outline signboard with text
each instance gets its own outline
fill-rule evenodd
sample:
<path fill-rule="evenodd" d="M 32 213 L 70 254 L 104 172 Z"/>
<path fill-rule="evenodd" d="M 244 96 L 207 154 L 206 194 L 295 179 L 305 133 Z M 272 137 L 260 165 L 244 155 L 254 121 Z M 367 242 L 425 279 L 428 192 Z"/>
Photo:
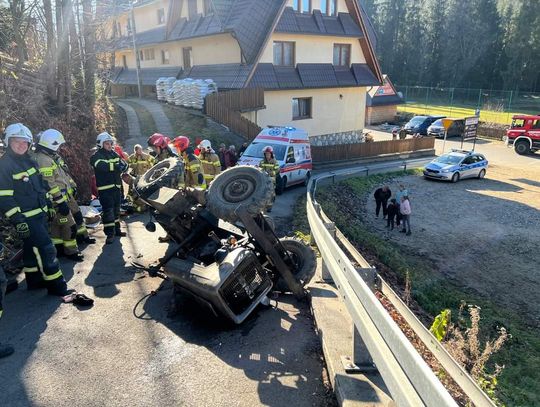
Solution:
<path fill-rule="evenodd" d="M 469 140 L 476 139 L 479 121 L 479 118 L 476 116 L 472 117 L 470 117 L 465 119 L 465 127 L 463 135 L 463 140 Z"/>

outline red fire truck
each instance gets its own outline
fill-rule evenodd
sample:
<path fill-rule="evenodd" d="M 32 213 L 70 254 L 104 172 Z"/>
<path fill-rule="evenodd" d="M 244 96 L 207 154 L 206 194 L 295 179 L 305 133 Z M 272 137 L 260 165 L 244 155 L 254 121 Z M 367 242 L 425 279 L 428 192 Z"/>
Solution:
<path fill-rule="evenodd" d="M 525 155 L 540 150 L 540 115 L 516 115 L 512 117 L 512 124 L 506 133 L 505 141 L 507 145 L 513 145 L 515 151 L 521 155 Z"/>

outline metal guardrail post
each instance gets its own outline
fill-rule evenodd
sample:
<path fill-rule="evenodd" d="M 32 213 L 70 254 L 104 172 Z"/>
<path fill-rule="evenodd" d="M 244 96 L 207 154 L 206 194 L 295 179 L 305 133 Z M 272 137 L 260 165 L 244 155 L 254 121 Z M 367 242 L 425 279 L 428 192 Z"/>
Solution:
<path fill-rule="evenodd" d="M 333 282 L 333 279 L 328 267 L 323 257 L 322 264 L 322 280 L 326 282 Z M 334 222 L 329 222 L 324 224 L 325 227 L 328 231 L 331 236 L 335 239 L 336 237 L 336 227 Z"/>

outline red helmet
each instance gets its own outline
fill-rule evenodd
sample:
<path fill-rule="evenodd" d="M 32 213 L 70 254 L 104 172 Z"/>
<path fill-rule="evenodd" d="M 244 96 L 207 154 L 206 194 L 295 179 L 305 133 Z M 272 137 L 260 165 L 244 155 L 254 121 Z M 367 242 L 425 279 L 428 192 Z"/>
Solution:
<path fill-rule="evenodd" d="M 266 146 L 265 148 L 264 146 L 263 153 L 272 153 L 273 155 L 273 148 L 270 146 Z"/>
<path fill-rule="evenodd" d="M 154 133 L 153 135 L 149 137 L 148 141 L 148 145 L 151 147 L 159 147 L 163 149 L 167 149 L 169 142 L 170 144 L 170 139 L 162 134 L 158 133 Z"/>
<path fill-rule="evenodd" d="M 182 136 L 177 136 L 173 141 L 174 146 L 180 151 L 182 152 L 186 150 L 190 143 L 190 141 L 188 137 Z"/>

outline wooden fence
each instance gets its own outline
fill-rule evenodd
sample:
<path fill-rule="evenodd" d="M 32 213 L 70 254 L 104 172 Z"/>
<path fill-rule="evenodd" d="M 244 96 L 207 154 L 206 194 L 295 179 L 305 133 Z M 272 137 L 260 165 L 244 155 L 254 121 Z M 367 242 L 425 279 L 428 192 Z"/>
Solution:
<path fill-rule="evenodd" d="M 241 115 L 241 111 L 251 111 L 264 108 L 264 90 L 261 88 L 248 88 L 238 90 L 214 93 L 207 96 L 205 100 L 205 113 L 217 122 L 227 126 L 230 130 L 243 136 L 250 142 L 262 129 L 256 124 Z"/>
<path fill-rule="evenodd" d="M 349 144 L 326 146 L 311 146 L 311 154 L 314 163 L 321 163 L 335 161 L 351 160 L 377 156 L 386 154 L 410 152 L 419 150 L 434 149 L 435 138 L 429 137 L 415 138 L 401 140 L 395 140 Z"/>

